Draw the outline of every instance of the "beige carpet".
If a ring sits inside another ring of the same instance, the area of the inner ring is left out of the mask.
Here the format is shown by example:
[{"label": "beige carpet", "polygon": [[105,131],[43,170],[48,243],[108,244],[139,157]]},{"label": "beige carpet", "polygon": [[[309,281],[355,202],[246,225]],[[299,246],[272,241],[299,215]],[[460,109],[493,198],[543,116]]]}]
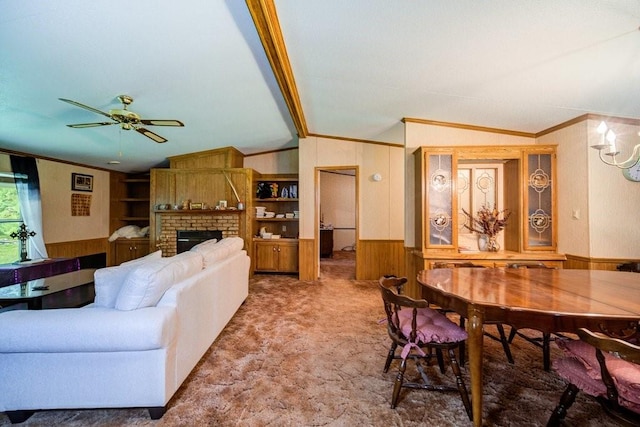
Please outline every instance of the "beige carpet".
[{"label": "beige carpet", "polygon": [[[389,405],[396,364],[386,375],[382,371],[388,345],[385,326],[379,323],[383,313],[376,282],[340,279],[353,270],[353,265],[339,257],[322,263],[322,280],[315,282],[301,282],[289,276],[258,275],[250,282],[250,296],[171,401],[167,413],[160,421],[151,421],[144,409],[70,410],[38,412],[22,425],[32,426],[190,426],[199,425],[222,426],[470,426],[457,394],[420,391],[411,391],[403,394],[397,410],[390,409]],[[541,351],[516,337],[512,347],[517,364],[509,366],[498,343],[486,339],[485,370],[485,417],[487,426],[543,426],[565,385],[556,376],[541,369]],[[602,413],[598,404],[580,395],[567,420],[567,426],[611,426],[616,425]],[[8,417],[0,413],[0,425],[9,425]]]}]

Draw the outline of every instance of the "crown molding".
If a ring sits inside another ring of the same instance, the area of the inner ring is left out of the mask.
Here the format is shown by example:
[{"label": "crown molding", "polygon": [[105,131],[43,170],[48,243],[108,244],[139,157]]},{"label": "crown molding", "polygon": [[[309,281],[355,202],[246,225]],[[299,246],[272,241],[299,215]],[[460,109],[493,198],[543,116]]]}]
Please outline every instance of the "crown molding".
[{"label": "crown molding", "polygon": [[502,129],[471,125],[458,123],[446,122],[413,118],[404,118],[401,120],[405,123],[416,123],[436,126],[447,127],[469,130],[486,132],[516,136],[534,138],[537,136],[533,133],[524,132]]},{"label": "crown molding", "polygon": [[319,134],[312,134],[307,135],[310,137],[324,138],[344,141],[353,142],[373,144],[389,146],[402,148],[406,147],[404,143],[396,143],[376,141],[363,139],[335,136]]}]

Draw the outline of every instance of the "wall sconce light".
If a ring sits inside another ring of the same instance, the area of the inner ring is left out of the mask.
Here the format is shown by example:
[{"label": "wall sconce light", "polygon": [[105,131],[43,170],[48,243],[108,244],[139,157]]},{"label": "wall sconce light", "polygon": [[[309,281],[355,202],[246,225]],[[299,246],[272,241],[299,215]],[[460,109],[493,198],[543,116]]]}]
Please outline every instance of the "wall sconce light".
[{"label": "wall sconce light", "polygon": [[380,173],[376,173],[372,175],[372,180],[376,182],[378,182],[382,181],[382,175]]},{"label": "wall sconce light", "polygon": [[[602,137],[602,143],[600,144],[592,145],[591,147],[598,150],[600,159],[607,165],[615,166],[621,169],[627,169],[637,164],[640,160],[640,143],[635,146],[631,155],[629,158],[623,161],[618,161],[617,156],[620,152],[616,149],[616,134],[610,129],[603,120],[598,127],[597,131]],[[604,156],[610,156],[611,160],[607,160]]]}]

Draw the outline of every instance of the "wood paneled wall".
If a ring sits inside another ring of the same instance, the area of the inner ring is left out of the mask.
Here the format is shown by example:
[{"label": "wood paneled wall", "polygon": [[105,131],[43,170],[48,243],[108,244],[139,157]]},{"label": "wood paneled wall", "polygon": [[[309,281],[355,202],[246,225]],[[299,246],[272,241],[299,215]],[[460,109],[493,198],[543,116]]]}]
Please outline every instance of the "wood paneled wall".
[{"label": "wood paneled wall", "polygon": [[620,264],[631,262],[640,262],[640,260],[622,259],[600,258],[590,258],[567,254],[566,256],[567,260],[565,261],[564,268],[569,269],[579,269],[602,270],[616,270],[617,266]]},{"label": "wood paneled wall", "polygon": [[[377,280],[380,276],[391,274],[399,276],[405,275],[406,269],[406,260],[409,256],[405,254],[404,242],[401,240],[359,240],[356,245],[357,249],[356,256],[356,278],[359,280]],[[300,280],[316,280],[319,260],[319,255],[316,242],[312,239],[299,239],[299,276]]]},{"label": "wood paneled wall", "polygon": [[405,276],[405,258],[404,241],[400,240],[360,240],[357,245],[356,266],[356,278],[359,280],[376,280],[385,275]]},{"label": "wood paneled wall", "polygon": [[314,239],[299,239],[299,279],[305,281],[311,281],[317,279],[316,271],[318,271],[319,255],[317,248],[317,245]]},{"label": "wood paneled wall", "polygon": [[62,258],[75,257],[100,253],[106,253],[110,256],[110,249],[108,239],[108,237],[84,240],[51,243],[45,244],[49,258]]}]

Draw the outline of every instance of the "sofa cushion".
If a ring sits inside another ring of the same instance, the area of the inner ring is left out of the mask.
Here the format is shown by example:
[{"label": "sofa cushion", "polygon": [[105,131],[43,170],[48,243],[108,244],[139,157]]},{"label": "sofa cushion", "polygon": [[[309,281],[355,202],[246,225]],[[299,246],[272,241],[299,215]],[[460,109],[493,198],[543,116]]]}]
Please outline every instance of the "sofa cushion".
[{"label": "sofa cushion", "polygon": [[[177,322],[175,309],[169,307],[144,309],[125,312],[101,307],[83,308],[85,309],[25,310],[15,310],[1,314],[7,325],[20,325],[21,330],[18,334],[14,328],[0,328],[0,352],[5,353],[56,353],[142,351],[167,347],[176,340]],[[74,367],[69,366],[70,373]]]},{"label": "sofa cushion", "polygon": [[202,256],[194,252],[187,251],[172,257],[146,262],[136,266],[126,277],[115,303],[115,308],[119,310],[133,310],[145,307],[155,306],[166,290],[175,284],[201,271],[203,267],[203,260]]},{"label": "sofa cushion", "polygon": [[157,260],[162,258],[162,253],[161,249],[156,251],[148,254],[142,257],[137,258],[129,261],[126,261],[120,264],[122,266],[131,266],[140,264],[144,262],[153,260]]},{"label": "sofa cushion", "polygon": [[201,250],[204,249],[205,246],[210,245],[217,243],[218,240],[216,239],[211,239],[197,244],[190,248],[190,251],[196,251],[196,252]]},{"label": "sofa cushion", "polygon": [[239,251],[243,249],[244,245],[244,240],[240,237],[236,236],[232,236],[224,239],[220,241],[221,244],[229,248],[229,253],[234,253]]},{"label": "sofa cushion", "polygon": [[95,297],[94,304],[100,307],[114,308],[119,293],[127,275],[139,264],[153,260],[157,260],[161,258],[161,251],[158,250],[143,257],[125,262],[118,266],[102,268],[97,270],[94,274]]},{"label": "sofa cushion", "polygon": [[212,266],[221,260],[226,258],[230,255],[241,250],[244,245],[244,241],[242,238],[235,236],[225,238],[214,244],[204,245],[195,249],[195,252],[201,254],[204,260],[204,267],[207,268]]}]

